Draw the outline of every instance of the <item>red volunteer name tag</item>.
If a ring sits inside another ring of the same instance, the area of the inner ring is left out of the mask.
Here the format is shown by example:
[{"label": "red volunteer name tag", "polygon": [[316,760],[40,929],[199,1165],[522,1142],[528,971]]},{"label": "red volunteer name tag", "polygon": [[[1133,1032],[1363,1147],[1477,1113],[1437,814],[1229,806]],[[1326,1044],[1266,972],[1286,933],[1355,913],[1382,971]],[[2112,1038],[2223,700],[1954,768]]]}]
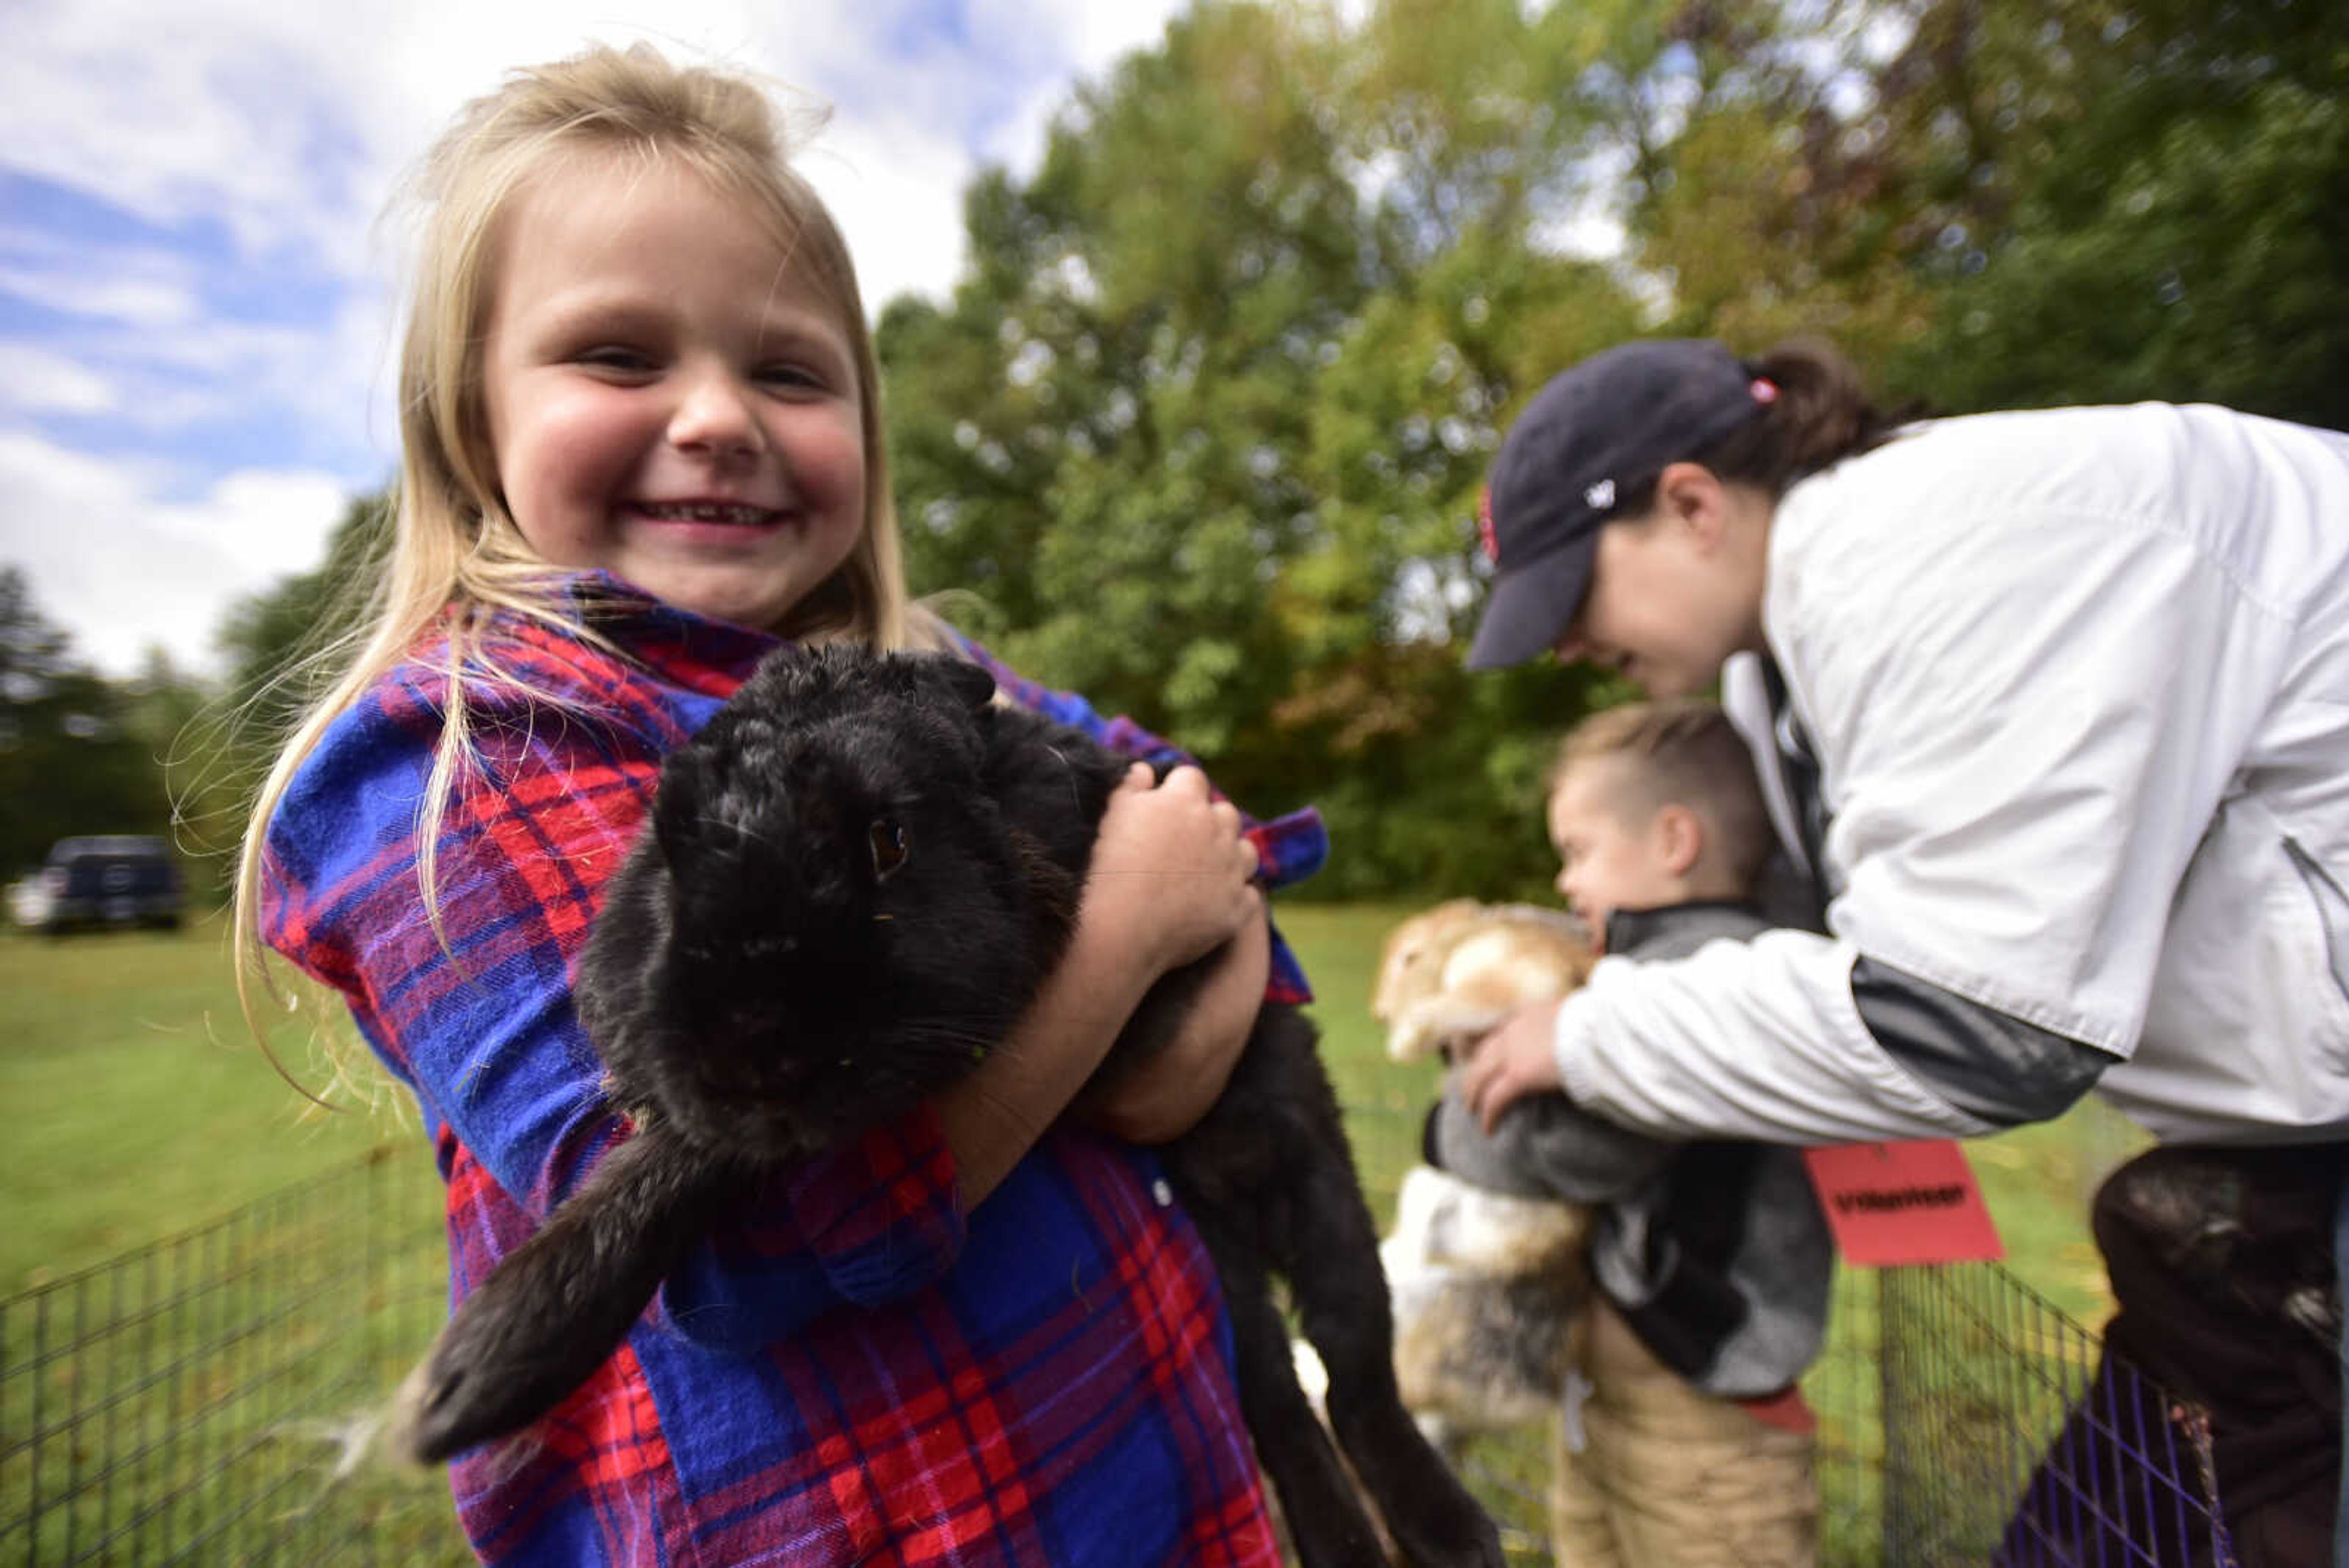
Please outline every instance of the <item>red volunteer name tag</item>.
[{"label": "red volunteer name tag", "polygon": [[1927,1264],[2002,1258],[2003,1247],[1960,1144],[1951,1140],[1923,1140],[1806,1149],[1808,1171],[1845,1262],[1862,1266]]}]

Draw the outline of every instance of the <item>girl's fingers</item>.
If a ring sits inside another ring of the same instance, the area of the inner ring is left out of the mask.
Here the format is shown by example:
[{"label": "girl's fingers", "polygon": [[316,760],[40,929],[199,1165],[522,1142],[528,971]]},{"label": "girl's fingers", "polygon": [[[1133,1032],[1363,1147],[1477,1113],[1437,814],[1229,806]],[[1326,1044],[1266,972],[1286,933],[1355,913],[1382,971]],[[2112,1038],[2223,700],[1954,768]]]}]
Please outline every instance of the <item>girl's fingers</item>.
[{"label": "girl's fingers", "polygon": [[1174,794],[1206,800],[1210,794],[1204,772],[1194,764],[1184,764],[1170,771],[1157,787]]}]

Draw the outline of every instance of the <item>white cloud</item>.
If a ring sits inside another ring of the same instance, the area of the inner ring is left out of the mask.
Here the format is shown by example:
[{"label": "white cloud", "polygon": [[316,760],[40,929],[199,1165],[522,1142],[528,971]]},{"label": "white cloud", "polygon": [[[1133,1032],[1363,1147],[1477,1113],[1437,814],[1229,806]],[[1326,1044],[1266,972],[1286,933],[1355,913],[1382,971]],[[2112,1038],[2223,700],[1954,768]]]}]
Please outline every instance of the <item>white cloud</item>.
[{"label": "white cloud", "polygon": [[1089,0],[974,0],[973,27],[998,36],[1054,41],[1064,70],[1040,70],[1028,77],[1030,87],[1019,107],[984,150],[988,157],[1022,173],[1034,171],[1051,119],[1070,99],[1072,77],[1097,80],[1123,56],[1154,44],[1163,36],[1169,18],[1184,8],[1171,0],[1132,0],[1126,4],[1096,5]]},{"label": "white cloud", "polygon": [[325,535],[343,512],[349,488],[337,475],[316,472],[239,471],[220,477],[197,501],[175,503],[160,499],[171,475],[157,466],[96,460],[31,435],[0,432],[0,562],[25,568],[39,612],[71,632],[76,652],[111,675],[132,673],[150,646],[163,646],[185,669],[214,668],[213,635],[229,603],[320,558]]},{"label": "white cloud", "polygon": [[[809,174],[837,209],[875,307],[900,288],[943,296],[961,261],[960,191],[982,158],[1032,169],[1049,118],[1079,76],[1092,76],[1161,35],[1173,0],[973,0],[962,25],[968,47],[924,37],[921,0],[808,0],[784,8],[724,0],[628,0],[584,25],[576,6],[543,0],[485,7],[471,0],[291,8],[275,0],[222,0],[194,10],[140,0],[21,0],[11,5],[11,48],[0,57],[0,148],[6,165],[96,197],[164,227],[216,220],[247,255],[312,253],[348,280],[382,276],[388,258],[374,244],[375,221],[450,114],[520,63],[556,57],[595,41],[649,40],[676,56],[735,65],[839,107],[810,153]],[[67,307],[145,320],[185,310],[184,277],[129,275],[120,255],[109,270],[78,285],[71,270],[42,269],[43,296]]]},{"label": "white cloud", "polygon": [[10,47],[0,79],[0,140],[11,166],[101,198],[159,226],[215,218],[256,254],[285,244],[316,243],[349,221],[348,201],[318,161],[311,109],[332,105],[333,56],[305,47],[294,6],[271,18],[237,6],[172,7],[70,1],[12,5]]},{"label": "white cloud", "polygon": [[150,328],[187,321],[200,314],[196,271],[186,258],[152,246],[120,245],[36,230],[22,223],[0,228],[0,290],[48,311]]},{"label": "white cloud", "polygon": [[11,413],[95,414],[116,407],[119,396],[109,380],[70,358],[27,345],[0,342],[0,408]]}]

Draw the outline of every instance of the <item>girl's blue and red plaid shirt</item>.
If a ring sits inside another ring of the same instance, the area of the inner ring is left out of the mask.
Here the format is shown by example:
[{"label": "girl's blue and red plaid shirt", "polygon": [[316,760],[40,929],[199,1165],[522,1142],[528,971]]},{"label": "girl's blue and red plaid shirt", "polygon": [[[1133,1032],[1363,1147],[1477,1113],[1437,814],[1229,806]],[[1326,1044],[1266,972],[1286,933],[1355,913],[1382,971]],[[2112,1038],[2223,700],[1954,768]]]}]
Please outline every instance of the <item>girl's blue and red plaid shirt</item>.
[{"label": "girl's blue and red plaid shirt", "polygon": [[[1229,1330],[1213,1266],[1151,1155],[1063,1121],[975,1211],[959,1209],[950,1151],[926,1109],[774,1178],[732,1225],[700,1244],[608,1363],[549,1417],[516,1439],[460,1457],[451,1476],[462,1524],[484,1562],[521,1564],[1278,1564],[1231,1374]],[[627,853],[667,753],[707,721],[776,639],[648,603],[606,576],[572,578],[572,601],[626,657],[521,617],[498,622],[493,660],[516,681],[469,680],[476,756],[454,786],[437,838],[438,932],[420,892],[417,830],[441,723],[445,684],[426,645],[337,719],[294,778],[267,828],[264,936],[305,971],[343,993],[367,1044],[417,1096],[447,1185],[452,1300],[462,1299],[628,1129],[600,1089],[600,1065],[573,1012],[570,976],[609,876]],[[1164,741],[1017,676],[972,648],[1015,699],[1139,758],[1179,758]],[[1327,837],[1311,811],[1250,828],[1274,887],[1318,870]],[[1306,1001],[1303,974],[1277,940],[1271,995]]]}]

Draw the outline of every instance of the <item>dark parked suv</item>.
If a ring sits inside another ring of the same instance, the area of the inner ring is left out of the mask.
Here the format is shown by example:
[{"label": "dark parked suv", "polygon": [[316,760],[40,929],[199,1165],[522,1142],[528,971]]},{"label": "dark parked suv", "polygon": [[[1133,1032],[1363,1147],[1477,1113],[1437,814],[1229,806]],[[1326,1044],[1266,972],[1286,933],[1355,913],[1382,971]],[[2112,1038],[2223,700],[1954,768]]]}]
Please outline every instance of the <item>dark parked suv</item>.
[{"label": "dark parked suv", "polygon": [[46,905],[39,923],[51,932],[88,926],[146,925],[176,928],[181,921],[183,896],[181,876],[163,839],[158,836],[105,836],[71,837],[58,841],[48,854],[40,879]]}]

